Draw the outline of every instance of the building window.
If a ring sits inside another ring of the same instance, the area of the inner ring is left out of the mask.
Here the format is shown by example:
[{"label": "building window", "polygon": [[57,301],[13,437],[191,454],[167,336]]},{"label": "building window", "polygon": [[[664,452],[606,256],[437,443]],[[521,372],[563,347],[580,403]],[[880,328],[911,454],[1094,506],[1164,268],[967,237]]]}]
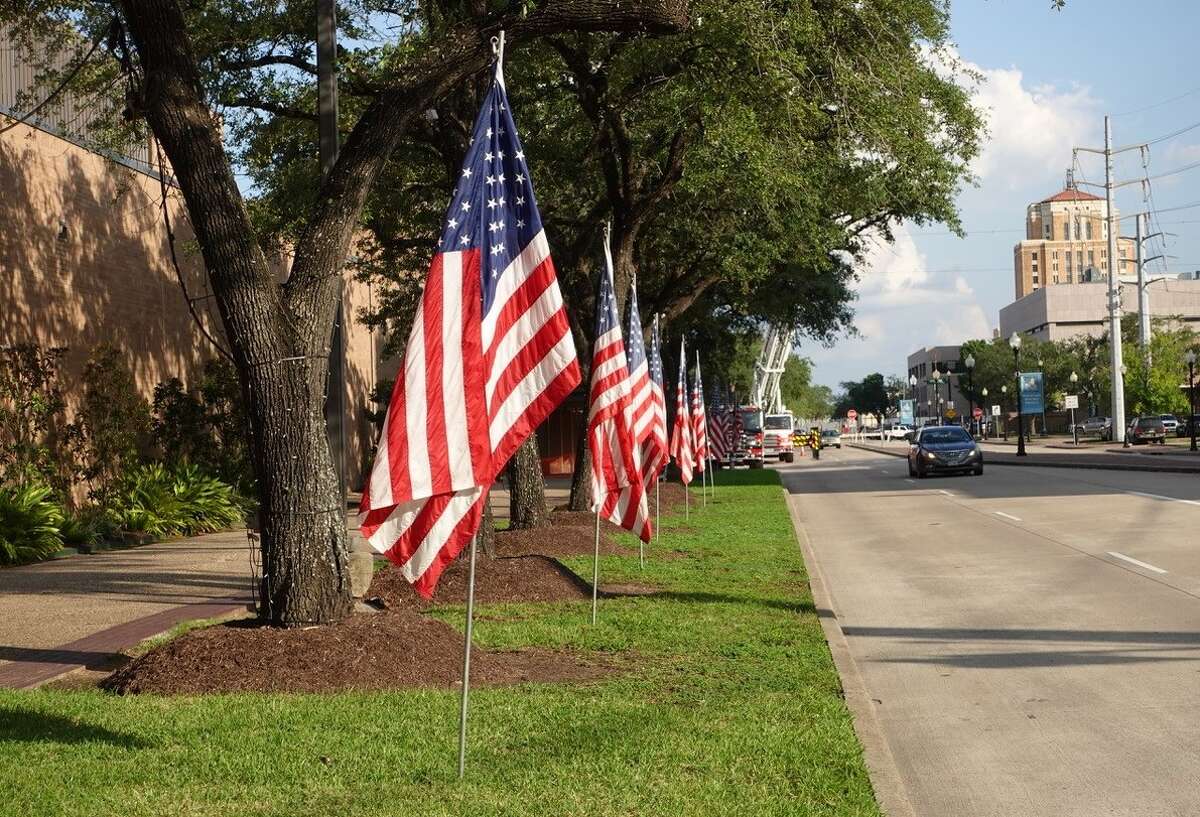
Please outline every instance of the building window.
[{"label": "building window", "polygon": [[[1074,278],[1073,273],[1069,273],[1067,277],[1067,283],[1070,283],[1069,284],[1074,282]],[[1082,279],[1082,273],[1081,275],[1081,281]]]},{"label": "building window", "polygon": [[1088,250],[1088,265],[1094,267],[1095,265],[1095,250]]},{"label": "building window", "polygon": [[1083,250],[1076,250],[1076,264],[1077,268],[1081,270],[1084,268],[1083,259]]},{"label": "building window", "polygon": [[1074,218],[1074,232],[1076,240],[1079,240],[1082,236],[1080,218],[1077,214]]},{"label": "building window", "polygon": [[1032,276],[1032,282],[1035,284],[1039,283],[1039,274],[1035,271]]},{"label": "building window", "polygon": [[1032,261],[1036,263],[1038,259],[1038,252],[1033,250],[1032,255]]},{"label": "building window", "polygon": [[1069,273],[1072,269],[1072,259],[1070,253],[1066,253],[1066,269]]},{"label": "building window", "polygon": [[1044,235],[1047,240],[1052,239],[1052,227],[1050,222],[1046,222],[1044,226]]},{"label": "building window", "polygon": [[1056,261],[1052,263],[1052,271],[1056,273],[1059,269],[1059,265],[1057,261]]},{"label": "building window", "polygon": [[1092,240],[1093,234],[1092,219],[1088,218],[1085,223],[1086,227],[1086,240]]}]

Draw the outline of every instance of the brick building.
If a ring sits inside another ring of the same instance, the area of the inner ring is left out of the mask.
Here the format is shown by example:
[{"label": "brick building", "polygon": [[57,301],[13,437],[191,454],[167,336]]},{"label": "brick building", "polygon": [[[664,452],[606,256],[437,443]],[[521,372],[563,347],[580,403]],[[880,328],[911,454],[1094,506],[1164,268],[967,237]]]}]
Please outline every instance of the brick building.
[{"label": "brick building", "polygon": [[[135,144],[117,152],[99,149],[86,140],[87,107],[66,93],[24,125],[14,121],[34,78],[17,51],[6,44],[0,33],[0,226],[0,347],[28,343],[69,348],[64,364],[64,383],[77,382],[90,351],[99,343],[111,343],[125,352],[140,391],[149,399],[156,384],[173,376],[190,383],[204,362],[218,354],[191,317],[170,253],[162,210],[163,190],[152,145]],[[346,335],[347,480],[357,486],[375,436],[367,414],[367,398],[377,379],[376,338],[359,322],[350,320]],[[176,235],[181,277],[205,327],[219,338],[223,332],[178,190],[168,187],[167,207]],[[372,303],[371,287],[347,278],[347,312],[354,316]],[[286,274],[287,259],[280,259],[281,276]]]},{"label": "brick building", "polygon": [[[1047,285],[1085,283],[1106,280],[1108,272],[1107,202],[1102,198],[1078,189],[1069,174],[1066,186],[1062,191],[1027,207],[1026,238],[1014,246],[1014,299],[1019,299]],[[1118,238],[1119,266],[1118,274],[1134,272],[1134,241]]]}]

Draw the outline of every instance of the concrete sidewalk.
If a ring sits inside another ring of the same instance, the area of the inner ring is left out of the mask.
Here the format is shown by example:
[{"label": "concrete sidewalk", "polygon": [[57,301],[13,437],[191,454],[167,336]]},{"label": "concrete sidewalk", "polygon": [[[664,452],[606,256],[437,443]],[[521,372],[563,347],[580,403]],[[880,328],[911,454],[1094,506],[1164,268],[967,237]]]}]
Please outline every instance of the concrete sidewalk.
[{"label": "concrete sidewalk", "polygon": [[210,617],[248,606],[252,598],[250,549],[245,530],[241,530],[0,570],[0,686],[23,687],[34,685],[76,668],[98,662],[127,647],[187,619]]}]

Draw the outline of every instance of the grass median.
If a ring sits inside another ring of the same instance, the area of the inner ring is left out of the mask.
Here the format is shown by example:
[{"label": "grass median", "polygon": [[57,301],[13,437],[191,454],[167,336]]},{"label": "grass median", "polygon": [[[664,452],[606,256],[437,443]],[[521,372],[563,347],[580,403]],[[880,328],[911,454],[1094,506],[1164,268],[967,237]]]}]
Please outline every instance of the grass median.
[{"label": "grass median", "polygon": [[[473,689],[468,778],[455,780],[458,693],[444,689],[322,695],[228,695],[190,698],[118,697],[96,692],[0,692],[0,801],[10,813],[28,815],[409,815],[879,815],[856,738],[812,603],[782,492],[774,471],[720,472],[715,501],[690,516],[664,518],[661,544],[648,549],[646,570],[639,570],[636,553],[601,558],[601,584],[636,583],[656,587],[656,594],[601,599],[599,625],[590,627],[587,603],[488,605],[477,609],[476,644],[497,648],[537,647],[612,654],[619,670],[604,682]],[[435,614],[461,627],[462,609],[442,609]],[[591,559],[567,560],[578,574],[590,577]]]}]

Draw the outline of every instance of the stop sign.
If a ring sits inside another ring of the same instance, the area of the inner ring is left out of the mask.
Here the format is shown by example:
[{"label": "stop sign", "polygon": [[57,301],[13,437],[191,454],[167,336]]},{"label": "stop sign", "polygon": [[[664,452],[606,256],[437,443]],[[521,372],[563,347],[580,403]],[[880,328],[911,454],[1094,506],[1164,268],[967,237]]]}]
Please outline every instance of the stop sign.
[{"label": "stop sign", "polygon": [[858,414],[855,409],[851,409],[847,411],[847,418],[851,420],[855,420],[857,418]]},{"label": "stop sign", "polygon": [[976,420],[982,417],[983,413],[982,409],[980,407],[976,407],[973,411],[973,415]]}]

